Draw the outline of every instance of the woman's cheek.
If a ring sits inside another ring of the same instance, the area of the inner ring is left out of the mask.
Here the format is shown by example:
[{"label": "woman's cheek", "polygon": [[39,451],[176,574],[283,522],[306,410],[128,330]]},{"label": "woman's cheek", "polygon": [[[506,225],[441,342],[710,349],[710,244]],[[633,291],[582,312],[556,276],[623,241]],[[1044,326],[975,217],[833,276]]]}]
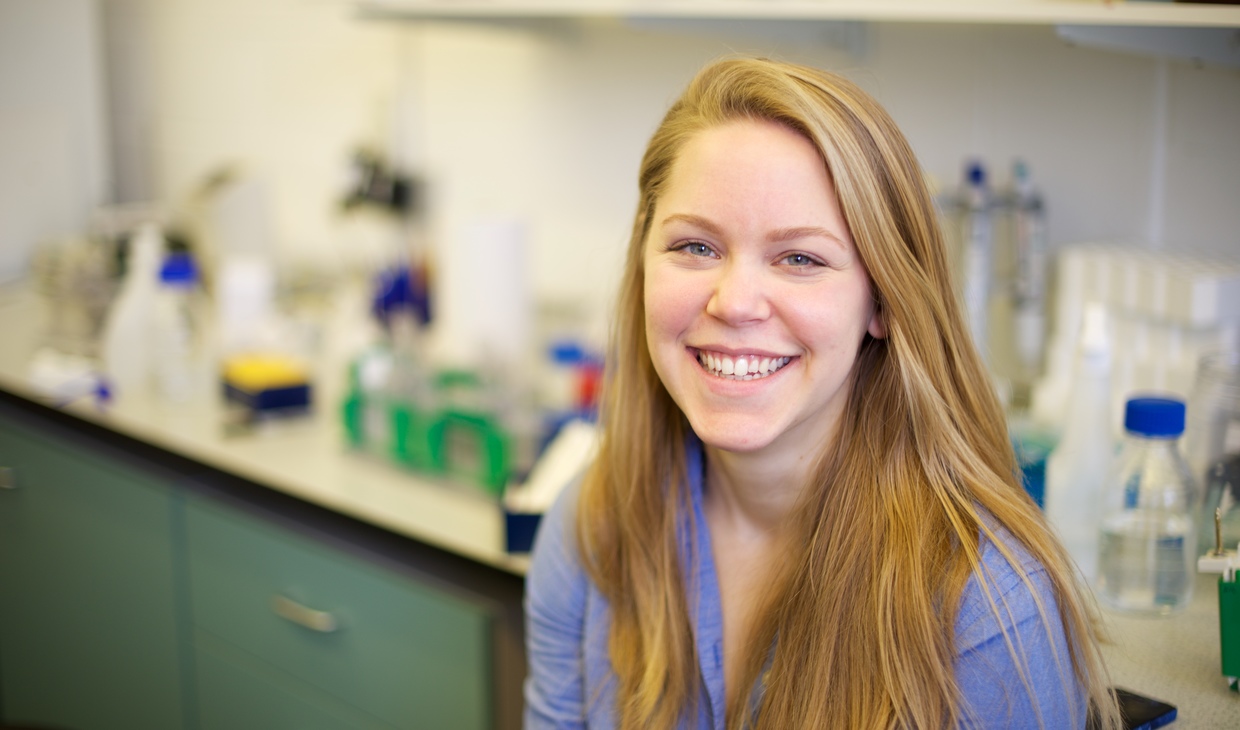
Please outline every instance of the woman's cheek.
[{"label": "woman's cheek", "polygon": [[650,272],[648,279],[645,298],[647,326],[650,331],[668,334],[675,334],[687,328],[698,312],[704,309],[705,303],[702,298],[701,272],[692,272],[698,275],[663,270]]}]

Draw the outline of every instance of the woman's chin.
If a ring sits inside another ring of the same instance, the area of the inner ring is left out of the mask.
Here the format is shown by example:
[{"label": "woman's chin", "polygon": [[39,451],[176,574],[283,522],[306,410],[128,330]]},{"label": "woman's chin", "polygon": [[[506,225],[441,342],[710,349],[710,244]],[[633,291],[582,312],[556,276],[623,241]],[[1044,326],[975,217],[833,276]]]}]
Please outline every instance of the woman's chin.
[{"label": "woman's chin", "polygon": [[755,424],[753,418],[726,418],[697,419],[689,418],[695,434],[706,446],[724,451],[740,453],[756,453],[770,446],[776,439],[776,433],[770,427],[769,422]]}]

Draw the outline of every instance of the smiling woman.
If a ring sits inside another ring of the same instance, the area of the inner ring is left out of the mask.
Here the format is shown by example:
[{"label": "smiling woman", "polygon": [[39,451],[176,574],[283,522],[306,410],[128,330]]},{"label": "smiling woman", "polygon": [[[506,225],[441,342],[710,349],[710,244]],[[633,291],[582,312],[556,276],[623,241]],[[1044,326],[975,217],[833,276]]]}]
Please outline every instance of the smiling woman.
[{"label": "smiling woman", "polygon": [[920,170],[902,135],[881,107],[849,82],[820,70],[745,58],[704,68],[668,113],[648,145],[639,176],[640,198],[624,273],[605,392],[603,443],[594,466],[543,521],[526,584],[530,673],[526,688],[527,727],[762,728],[1002,726],[1055,728],[1084,726],[1091,704],[1103,728],[1119,726],[1097,647],[1097,620],[1067,558],[1019,483],[1001,411],[955,302],[942,241]]},{"label": "smiling woman", "polygon": [[[667,190],[655,206],[653,223],[645,244],[645,302],[647,343],[656,372],[694,431],[712,450],[781,453],[804,472],[828,438],[847,396],[847,378],[864,334],[881,335],[882,329],[866,271],[854,248],[830,178],[811,142],[783,125],[762,121],[736,121],[702,131],[687,142],[671,170]],[[809,475],[801,473],[781,483],[792,491]]]}]

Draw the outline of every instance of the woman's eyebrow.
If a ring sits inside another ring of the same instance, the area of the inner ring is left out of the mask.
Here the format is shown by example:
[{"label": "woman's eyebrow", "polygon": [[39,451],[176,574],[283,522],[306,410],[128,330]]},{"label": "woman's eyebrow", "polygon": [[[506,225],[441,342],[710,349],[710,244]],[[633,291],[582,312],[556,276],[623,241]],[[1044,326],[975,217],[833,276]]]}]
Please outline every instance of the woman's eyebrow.
[{"label": "woman's eyebrow", "polygon": [[707,218],[691,214],[672,214],[663,219],[661,225],[665,226],[671,223],[678,222],[685,223],[703,230],[717,237],[724,235],[722,229]]},{"label": "woman's eyebrow", "polygon": [[768,235],[767,240],[773,243],[783,242],[810,237],[820,237],[828,239],[841,246],[847,248],[847,244],[841,237],[825,228],[814,226],[798,226],[778,229]]},{"label": "woman's eyebrow", "polygon": [[[765,239],[770,243],[779,243],[811,237],[825,238],[844,249],[848,248],[847,242],[838,235],[827,229],[819,226],[793,226],[773,230]],[[717,238],[721,238],[724,234],[721,228],[709,219],[694,214],[677,213],[668,216],[661,221],[663,226],[673,223],[684,223],[704,231]]]}]

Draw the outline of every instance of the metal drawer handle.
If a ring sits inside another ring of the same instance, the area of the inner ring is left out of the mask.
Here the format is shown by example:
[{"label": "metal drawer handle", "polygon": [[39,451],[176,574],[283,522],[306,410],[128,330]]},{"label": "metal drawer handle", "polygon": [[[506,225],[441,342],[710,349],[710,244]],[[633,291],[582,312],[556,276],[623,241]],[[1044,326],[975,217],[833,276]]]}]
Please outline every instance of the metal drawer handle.
[{"label": "metal drawer handle", "polygon": [[335,631],[339,628],[339,624],[335,616],[328,612],[320,611],[309,608],[284,596],[278,594],[272,597],[271,605],[272,609],[278,616],[310,630],[322,633],[330,633]]},{"label": "metal drawer handle", "polygon": [[13,490],[17,488],[15,470],[11,467],[0,467],[0,489]]}]

